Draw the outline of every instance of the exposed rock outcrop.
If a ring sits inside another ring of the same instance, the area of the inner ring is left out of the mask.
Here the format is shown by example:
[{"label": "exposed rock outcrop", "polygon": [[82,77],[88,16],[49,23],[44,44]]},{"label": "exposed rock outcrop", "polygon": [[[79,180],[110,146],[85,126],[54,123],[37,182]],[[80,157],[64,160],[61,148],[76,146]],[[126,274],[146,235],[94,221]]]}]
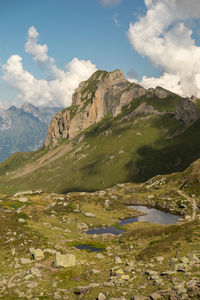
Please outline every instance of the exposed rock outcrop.
[{"label": "exposed rock outcrop", "polygon": [[137,84],[128,82],[123,72],[119,70],[116,70],[110,73],[103,71],[97,71],[88,80],[81,83],[73,95],[72,100],[72,106],[58,113],[54,116],[48,129],[45,144],[46,147],[50,145],[55,146],[60,138],[67,138],[72,139],[78,135],[83,130],[87,128],[92,124],[99,121],[109,113],[115,116],[121,112],[123,106],[127,105],[135,98],[145,95],[147,92],[144,88]]},{"label": "exposed rock outcrop", "polygon": [[[114,117],[121,113],[123,107],[129,105],[134,99],[139,98],[145,95],[147,99],[155,97],[161,99],[160,101],[167,101],[167,96],[178,96],[161,87],[151,88],[147,90],[135,83],[130,83],[126,78],[122,71],[116,70],[112,72],[100,71],[95,72],[87,81],[81,82],[72,97],[72,105],[58,113],[54,116],[48,129],[44,147],[52,147],[56,146],[61,138],[73,139],[81,132],[93,124],[102,120],[106,115],[110,114]],[[196,105],[192,100],[185,99],[178,104],[176,112],[176,119],[182,122],[187,126],[199,117],[199,111]],[[159,113],[150,105],[143,104],[141,100],[141,104],[138,109],[146,114]],[[137,115],[137,111],[134,111],[131,116]]]},{"label": "exposed rock outcrop", "polygon": [[200,114],[199,110],[196,104],[191,100],[187,98],[179,102],[176,109],[176,116],[175,114],[176,119],[184,123],[185,126],[189,126],[192,123],[199,118]]}]

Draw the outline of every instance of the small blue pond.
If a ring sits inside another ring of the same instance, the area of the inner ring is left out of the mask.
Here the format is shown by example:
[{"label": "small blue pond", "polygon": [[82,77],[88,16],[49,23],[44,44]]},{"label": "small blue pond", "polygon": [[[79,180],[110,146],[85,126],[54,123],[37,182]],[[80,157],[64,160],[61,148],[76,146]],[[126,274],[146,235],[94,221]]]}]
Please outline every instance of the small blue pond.
[{"label": "small blue pond", "polygon": [[136,217],[130,218],[125,219],[119,222],[119,226],[120,224],[121,226],[126,224],[138,222],[145,222],[154,223],[158,224],[165,225],[175,224],[179,222],[180,217],[172,214],[161,211],[157,209],[152,208],[148,208],[144,206],[132,206],[130,207],[141,211],[145,213],[145,215]]},{"label": "small blue pond", "polygon": [[[180,217],[172,214],[161,211],[157,209],[152,208],[148,208],[145,206],[130,206],[130,207],[141,211],[145,213],[143,214],[145,215],[136,217],[124,219],[118,223],[120,226],[131,223],[140,222],[146,222],[159,224],[164,225],[168,225],[175,224],[179,222]],[[91,229],[86,232],[87,234],[98,235],[108,233],[110,233],[115,235],[119,235],[125,231],[112,226],[108,226],[110,227],[100,227],[95,229]]]},{"label": "small blue pond", "polygon": [[99,252],[105,250],[102,248],[98,248],[93,246],[89,244],[85,245],[84,244],[82,245],[78,245],[74,246],[78,249],[83,250],[89,250],[91,252]]}]

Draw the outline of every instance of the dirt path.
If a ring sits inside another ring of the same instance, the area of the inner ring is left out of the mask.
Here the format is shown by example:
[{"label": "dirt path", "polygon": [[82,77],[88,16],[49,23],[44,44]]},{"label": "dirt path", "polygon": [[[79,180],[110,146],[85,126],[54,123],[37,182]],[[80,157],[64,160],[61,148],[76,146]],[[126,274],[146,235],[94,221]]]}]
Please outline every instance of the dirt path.
[{"label": "dirt path", "polygon": [[186,199],[191,202],[193,212],[191,217],[193,221],[196,217],[197,207],[197,204],[195,198],[193,198],[189,196],[184,193],[182,192],[184,191],[179,190],[177,191],[179,195],[180,195]]}]

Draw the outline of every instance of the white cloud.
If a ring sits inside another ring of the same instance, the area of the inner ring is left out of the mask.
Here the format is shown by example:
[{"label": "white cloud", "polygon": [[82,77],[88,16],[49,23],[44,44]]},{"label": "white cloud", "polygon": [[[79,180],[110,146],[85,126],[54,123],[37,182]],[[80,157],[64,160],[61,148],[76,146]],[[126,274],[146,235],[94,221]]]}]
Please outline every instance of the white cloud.
[{"label": "white cloud", "polygon": [[185,96],[194,94],[200,97],[200,47],[196,45],[192,35],[193,34],[192,30],[188,28],[185,21],[192,19],[200,19],[200,0],[145,0],[145,2],[147,9],[146,15],[140,18],[138,22],[130,25],[128,35],[129,40],[133,48],[142,55],[148,57],[149,59],[155,66],[160,67],[163,72],[162,78],[150,78],[144,77],[141,82],[146,87],[160,85],[173,91]]},{"label": "white cloud", "polygon": [[33,105],[54,106],[62,106],[67,107],[71,105],[73,92],[78,86],[80,82],[88,79],[97,69],[95,65],[90,62],[92,61],[80,60],[76,57],[66,65],[64,70],[58,68],[55,63],[55,60],[47,55],[48,47],[37,44],[37,40],[39,35],[36,29],[33,26],[29,28],[28,35],[28,40],[26,44],[26,51],[33,56],[33,59],[38,61],[41,63],[48,61],[50,71],[54,78],[50,80],[38,79],[34,77],[31,73],[25,70],[23,66],[22,59],[19,55],[12,55],[2,67],[3,73],[3,78],[10,86],[15,88],[19,91],[18,98],[19,102],[23,103],[24,102],[32,103]]},{"label": "white cloud", "polygon": [[74,58],[70,63],[66,65],[65,71],[57,68],[55,64],[51,64],[52,71],[55,77],[55,79],[47,81],[48,80],[39,80],[35,78],[32,74],[25,70],[24,70],[21,57],[17,55],[13,55],[8,59],[7,63],[2,66],[4,74],[3,77],[4,80],[19,91],[18,97],[21,102],[26,102],[34,104],[32,105],[53,106],[62,106],[67,107],[71,105],[72,99],[72,95],[74,91],[77,87],[80,82],[87,79],[97,70],[95,65],[90,62],[91,61],[79,60],[78,58]]},{"label": "white cloud", "polygon": [[103,5],[108,7],[112,7],[117,5],[121,3],[123,1],[121,0],[100,0]]},{"label": "white cloud", "polygon": [[48,59],[48,54],[47,56],[48,49],[47,45],[41,45],[37,43],[38,41],[39,34],[34,26],[31,26],[28,31],[28,39],[25,45],[25,51],[30,54],[32,55],[34,60],[39,62],[42,63],[46,62]]}]

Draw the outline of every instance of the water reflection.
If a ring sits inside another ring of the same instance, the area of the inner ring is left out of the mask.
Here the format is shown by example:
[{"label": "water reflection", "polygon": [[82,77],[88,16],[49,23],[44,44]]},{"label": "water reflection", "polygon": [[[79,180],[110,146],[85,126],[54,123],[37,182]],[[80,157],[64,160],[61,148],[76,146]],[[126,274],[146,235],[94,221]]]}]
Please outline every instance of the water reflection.
[{"label": "water reflection", "polygon": [[180,217],[172,214],[161,211],[157,209],[152,208],[148,208],[145,206],[132,206],[130,207],[141,211],[145,213],[145,215],[132,218],[125,219],[120,222],[119,223],[120,226],[127,224],[137,222],[146,222],[159,224],[166,225],[175,224],[179,222]]}]

